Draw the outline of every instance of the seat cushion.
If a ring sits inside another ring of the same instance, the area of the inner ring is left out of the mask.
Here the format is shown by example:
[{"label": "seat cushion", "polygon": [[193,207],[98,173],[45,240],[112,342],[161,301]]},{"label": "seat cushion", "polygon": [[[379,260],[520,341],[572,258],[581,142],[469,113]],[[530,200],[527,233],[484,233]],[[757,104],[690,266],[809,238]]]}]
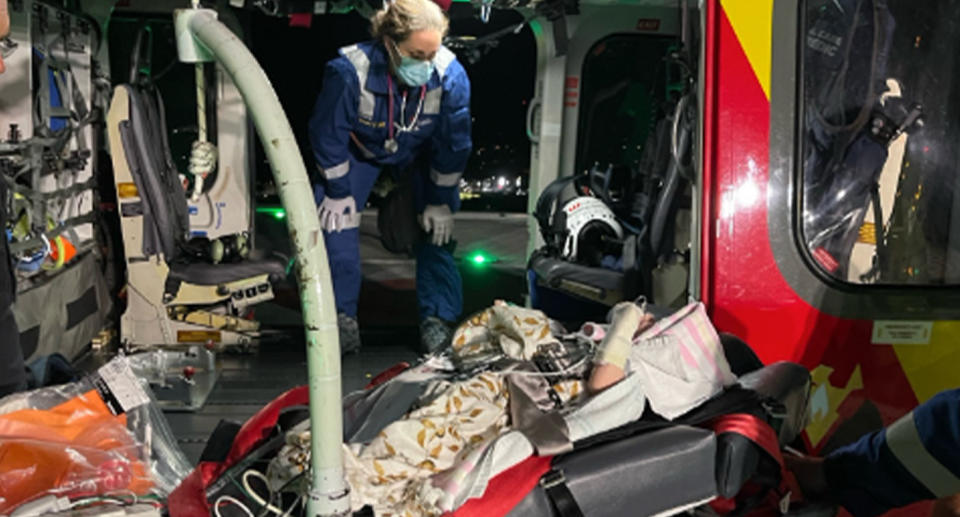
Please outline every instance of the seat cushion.
[{"label": "seat cushion", "polygon": [[[715,464],[716,444],[712,431],[687,426],[677,425],[578,450],[556,458],[553,463],[554,469],[562,470],[568,487],[586,517],[610,517],[627,515],[651,516],[701,503],[716,496]],[[538,486],[511,511],[510,516],[552,516],[556,515],[542,487]]]},{"label": "seat cushion", "polygon": [[530,268],[536,275],[539,281],[545,286],[565,292],[589,300],[610,306],[623,299],[625,278],[622,272],[601,268],[589,267],[550,257],[540,255],[532,258],[530,264]]},{"label": "seat cushion", "polygon": [[270,275],[271,281],[277,281],[285,276],[287,263],[283,260],[278,258],[263,260],[250,260],[236,263],[214,264],[198,262],[192,263],[176,263],[170,264],[170,279],[198,285],[220,285],[266,274]]}]

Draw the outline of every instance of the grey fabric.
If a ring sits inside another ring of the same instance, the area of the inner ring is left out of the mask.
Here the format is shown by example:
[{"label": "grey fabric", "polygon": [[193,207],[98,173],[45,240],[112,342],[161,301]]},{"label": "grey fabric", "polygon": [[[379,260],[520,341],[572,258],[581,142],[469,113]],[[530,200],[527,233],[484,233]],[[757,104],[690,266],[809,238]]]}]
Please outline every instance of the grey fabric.
[{"label": "grey fabric", "polygon": [[779,403],[783,412],[782,419],[774,427],[780,429],[779,435],[780,443],[791,443],[801,434],[806,426],[811,385],[810,373],[801,365],[789,362],[777,362],[743,376],[739,378],[738,383],[745,388],[755,391],[763,397]]},{"label": "grey fabric", "polygon": [[344,441],[350,443],[369,443],[389,424],[397,420],[407,413],[424,392],[427,382],[406,382],[398,380],[384,383],[370,390],[353,392],[344,397],[343,414]]},{"label": "grey fabric", "polygon": [[[24,359],[29,362],[40,356],[60,353],[69,360],[77,358],[103,327],[112,303],[96,257],[90,252],[66,266],[59,274],[43,284],[20,293],[14,307],[17,325],[21,332],[38,332],[35,349]],[[79,315],[75,313],[71,322],[69,307],[80,303],[94,303],[96,307]],[[94,296],[89,295],[92,287]]]},{"label": "grey fabric", "polygon": [[259,261],[246,261],[237,263],[219,264],[212,264],[199,262],[195,263],[170,263],[170,269],[169,278],[197,285],[216,285],[245,279],[264,274],[268,274],[280,278],[286,275],[286,262],[278,259]]},{"label": "grey fabric", "polygon": [[543,376],[534,376],[515,373],[507,376],[506,381],[510,402],[509,407],[512,426],[523,434],[532,444],[541,456],[555,455],[571,451],[573,447],[565,420],[559,412],[553,410],[554,404],[549,395],[550,387]]},{"label": "grey fabric", "polygon": [[[717,488],[714,473],[716,443],[712,431],[684,426],[675,426],[576,451],[553,460],[553,468],[563,473],[566,483],[586,517],[653,516],[706,501],[716,496]],[[537,486],[508,515],[512,517],[554,517],[555,513],[541,486]]]},{"label": "grey fabric", "polygon": [[123,84],[129,95],[130,120],[121,124],[120,133],[130,169],[141,196],[151,217],[144,217],[144,254],[150,255],[156,252],[151,241],[154,237],[158,238],[160,248],[168,260],[177,255],[177,245],[184,240],[189,226],[189,217],[186,197],[183,193],[179,177],[170,154],[166,130],[163,102],[158,92],[150,86],[138,87]]},{"label": "grey fabric", "polygon": [[[141,251],[144,256],[151,256],[163,252],[163,244],[158,230],[159,224],[155,221],[153,204],[142,197],[140,201],[128,202],[121,202],[121,213],[124,217],[136,215],[142,216],[142,238]],[[138,191],[144,193],[148,191],[148,186],[145,179],[146,175],[144,168],[144,162],[136,148],[134,132],[130,129],[131,121],[125,121],[120,123],[119,133],[130,172]]]},{"label": "grey fabric", "polygon": [[[16,297],[17,282],[14,273],[14,268],[9,252],[7,239],[3,238],[0,242],[0,397],[16,390],[21,387],[25,380],[25,367],[19,339],[19,332],[11,309]],[[7,221],[7,188],[6,183],[0,181],[0,225],[5,228]]]},{"label": "grey fabric", "polygon": [[25,368],[19,338],[19,334],[15,319],[11,309],[7,307],[4,314],[0,314],[0,398],[15,391],[19,391],[24,386],[25,378]]}]

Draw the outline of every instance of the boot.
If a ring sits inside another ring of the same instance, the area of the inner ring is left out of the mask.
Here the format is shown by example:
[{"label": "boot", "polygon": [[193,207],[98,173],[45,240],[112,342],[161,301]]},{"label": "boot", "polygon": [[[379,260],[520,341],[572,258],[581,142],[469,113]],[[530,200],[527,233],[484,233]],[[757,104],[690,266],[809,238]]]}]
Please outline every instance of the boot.
[{"label": "boot", "polygon": [[361,342],[358,323],[356,318],[348,316],[343,313],[338,313],[338,326],[341,356],[353,353],[359,353],[361,346]]}]

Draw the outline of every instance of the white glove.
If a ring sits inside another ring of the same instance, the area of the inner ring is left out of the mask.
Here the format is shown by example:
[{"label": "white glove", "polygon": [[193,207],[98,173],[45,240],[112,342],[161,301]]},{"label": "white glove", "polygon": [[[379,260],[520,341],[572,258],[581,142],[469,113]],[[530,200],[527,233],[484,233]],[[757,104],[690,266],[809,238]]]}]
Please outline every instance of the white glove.
[{"label": "white glove", "polygon": [[449,242],[452,236],[454,223],[453,215],[450,209],[446,204],[440,205],[427,205],[420,217],[420,224],[427,233],[433,232],[432,244],[436,246],[442,246]]},{"label": "white glove", "polygon": [[358,227],[360,215],[357,212],[355,201],[351,195],[344,198],[334,199],[325,196],[318,209],[318,214],[321,227],[325,232],[339,232],[344,230]]}]

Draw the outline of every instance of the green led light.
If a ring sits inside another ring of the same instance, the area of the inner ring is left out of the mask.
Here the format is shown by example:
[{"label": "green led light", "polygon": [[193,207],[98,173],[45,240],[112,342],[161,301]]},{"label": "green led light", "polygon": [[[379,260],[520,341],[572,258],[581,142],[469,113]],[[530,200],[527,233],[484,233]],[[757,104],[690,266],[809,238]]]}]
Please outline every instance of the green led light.
[{"label": "green led light", "polygon": [[465,259],[476,266],[482,266],[496,262],[496,258],[486,254],[482,251],[477,251],[465,257],[467,258]]},{"label": "green led light", "polygon": [[272,215],[275,219],[280,220],[284,219],[286,215],[285,210],[281,207],[257,207],[256,210],[257,213],[266,214]]}]

